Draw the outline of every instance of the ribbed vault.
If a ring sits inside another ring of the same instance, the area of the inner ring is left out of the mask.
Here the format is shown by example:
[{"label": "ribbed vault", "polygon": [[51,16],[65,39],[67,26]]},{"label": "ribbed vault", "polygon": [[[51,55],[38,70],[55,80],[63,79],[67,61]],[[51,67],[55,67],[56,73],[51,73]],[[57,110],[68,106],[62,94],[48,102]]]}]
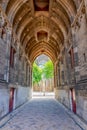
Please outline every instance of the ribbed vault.
[{"label": "ribbed vault", "polygon": [[[14,30],[17,35],[20,42],[29,58],[29,59],[32,63],[36,57],[42,53],[48,55],[52,60],[54,62],[56,61],[59,55],[61,50],[64,46],[64,41],[66,38],[70,27],[73,21],[75,15],[77,11],[77,2],[74,0],[9,0],[5,1],[5,7],[4,9],[11,23]],[[2,5],[3,1],[3,0],[1,2]]]}]

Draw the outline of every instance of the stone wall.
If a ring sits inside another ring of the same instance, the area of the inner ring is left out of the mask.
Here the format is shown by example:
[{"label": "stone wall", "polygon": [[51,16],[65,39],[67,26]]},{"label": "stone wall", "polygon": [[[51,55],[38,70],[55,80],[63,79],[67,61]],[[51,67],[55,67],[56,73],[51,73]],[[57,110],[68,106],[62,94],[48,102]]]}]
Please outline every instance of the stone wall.
[{"label": "stone wall", "polygon": [[[19,86],[21,87],[15,88],[14,94],[13,109],[15,109],[19,107],[25,103],[29,100],[31,99],[32,95],[31,96],[32,92],[31,88],[27,87],[23,87]],[[0,118],[1,118],[7,114],[9,113],[9,108],[10,94],[10,87],[9,89],[3,88],[1,90],[0,88]],[[3,87],[3,83],[2,86]]]},{"label": "stone wall", "polygon": [[65,106],[70,109],[70,104],[69,97],[70,99],[69,94],[69,90],[60,89],[56,89],[55,92],[55,96],[57,100]]},{"label": "stone wall", "polygon": [[[59,44],[60,48],[60,50],[58,53],[57,61],[54,62],[56,62],[54,66],[55,66],[54,75],[54,82],[56,89],[55,94],[56,92],[56,99],[58,100],[67,107],[72,110],[71,107],[71,97],[70,93],[73,89],[74,94],[72,95],[73,97],[73,103],[77,102],[76,103],[76,113],[82,118],[87,121],[87,69],[87,0],[77,0],[76,3],[77,8],[77,12],[76,16],[69,16],[72,18],[71,23],[71,25],[67,31],[68,34],[64,38],[64,43],[62,43],[63,47]],[[0,5],[0,118],[7,114],[9,110],[10,89],[14,87],[14,100],[13,107],[14,109],[18,107],[24,103],[29,99],[31,98],[31,94],[32,76],[32,69],[31,64],[29,60],[29,55],[26,53],[27,47],[24,51],[24,47],[18,38],[13,29],[11,24],[10,24],[6,15],[4,11],[6,7],[8,0],[6,1],[0,2],[3,5]]]},{"label": "stone wall", "polygon": [[75,69],[76,79],[76,86],[75,84],[76,92],[76,104],[77,114],[86,121],[87,121],[87,108],[86,110],[87,104],[87,43],[86,45],[87,39],[87,27],[86,12],[85,8],[84,3],[82,3],[80,9],[78,10],[78,14],[77,16],[79,17],[76,17],[76,23],[79,23],[75,25],[74,24],[74,28],[77,28],[74,30],[75,36],[75,41],[74,41],[77,46],[78,61],[78,65]]},{"label": "stone wall", "polygon": [[[8,20],[8,19],[0,5],[0,118],[1,118],[10,112],[14,109],[15,109],[23,104],[30,99],[31,99],[31,92],[32,94],[31,87],[31,68],[30,61],[29,61],[27,56],[17,37],[12,29],[12,28]],[[13,100],[13,107],[11,111],[9,107],[11,96],[11,89],[14,89]]]},{"label": "stone wall", "polygon": [[8,88],[8,84],[2,80],[0,80],[0,119],[7,114],[8,114],[9,110],[9,89],[6,88]]},{"label": "stone wall", "polygon": [[[9,90],[4,88],[5,89],[0,89],[0,118],[1,118],[9,112]],[[3,97],[3,95],[4,95],[4,96]]]},{"label": "stone wall", "polygon": [[[58,78],[57,81],[56,95],[56,99],[58,100],[67,107],[73,111],[73,110],[72,105],[75,107],[76,107],[76,114],[80,117],[86,121],[87,121],[87,42],[87,9],[85,9],[85,5],[86,3],[87,4],[86,0],[85,0],[85,4],[82,0],[80,3],[80,5],[78,8],[77,14],[74,19],[73,24],[72,22],[71,28],[65,41],[65,47],[63,52],[61,51],[60,57],[57,65],[57,69],[56,71],[57,73],[56,78]],[[73,92],[73,104],[72,103],[71,95],[70,94],[71,90],[75,90]],[[64,71],[64,76],[62,76],[62,71]],[[72,64],[72,60],[73,62],[73,67]],[[67,88],[66,90],[66,86],[67,84]]]},{"label": "stone wall", "polygon": [[15,89],[15,93],[14,96],[15,94],[14,99],[14,108],[16,108],[23,104],[32,98],[32,92],[31,88],[27,87],[20,87],[22,86],[18,87],[19,88]]},{"label": "stone wall", "polygon": [[76,95],[77,103],[77,113],[79,116],[80,117],[86,121],[87,123],[87,91],[83,90],[79,90],[79,92],[78,90]]},{"label": "stone wall", "polygon": [[87,0],[84,0],[85,4],[86,14],[86,19],[87,17]]},{"label": "stone wall", "polygon": [[[4,79],[5,69],[6,63],[5,65],[6,61],[6,56],[5,58],[6,54],[6,50],[5,52],[6,48],[6,44],[2,41],[4,40],[0,39],[0,77],[3,81]],[[4,54],[3,55],[3,53],[4,53]]]}]

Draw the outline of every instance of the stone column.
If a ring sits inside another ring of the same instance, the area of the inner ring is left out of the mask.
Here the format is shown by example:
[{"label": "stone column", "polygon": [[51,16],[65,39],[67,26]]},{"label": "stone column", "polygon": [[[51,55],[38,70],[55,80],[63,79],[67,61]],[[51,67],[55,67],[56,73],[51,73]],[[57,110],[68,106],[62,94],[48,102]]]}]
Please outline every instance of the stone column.
[{"label": "stone column", "polygon": [[32,68],[30,64],[30,87],[32,87]]},{"label": "stone column", "polygon": [[60,85],[60,64],[58,62],[58,88]]},{"label": "stone column", "polygon": [[12,30],[9,26],[8,29],[6,33],[7,33],[6,36],[7,34],[6,39],[6,64],[5,71],[4,78],[8,83],[9,81],[9,69],[10,55],[10,50],[11,36]]},{"label": "stone column", "polygon": [[68,51],[68,44],[69,40],[68,42],[67,37],[64,42],[65,46],[65,57],[64,55],[65,59],[65,67],[64,65],[65,69],[65,80],[67,85],[69,85],[71,81],[70,79],[71,79],[70,71],[70,67],[71,63],[70,65],[70,59]]},{"label": "stone column", "polygon": [[27,61],[27,85],[29,88],[29,83],[28,85],[29,79],[29,63]]},{"label": "stone column", "polygon": [[57,88],[58,86],[58,61],[56,61],[54,65],[54,88]]},{"label": "stone column", "polygon": [[85,4],[86,16],[86,20],[87,18],[87,0],[84,0]]}]

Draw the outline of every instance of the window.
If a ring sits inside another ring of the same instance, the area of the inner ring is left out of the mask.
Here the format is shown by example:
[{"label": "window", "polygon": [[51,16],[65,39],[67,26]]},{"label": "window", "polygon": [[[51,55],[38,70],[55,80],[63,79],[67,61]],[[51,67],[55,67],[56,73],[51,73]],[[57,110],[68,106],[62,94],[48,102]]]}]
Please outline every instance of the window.
[{"label": "window", "polygon": [[12,67],[13,69],[14,65],[14,56],[16,52],[14,48],[11,46],[10,53],[10,67]]},{"label": "window", "polygon": [[24,63],[24,58],[22,61],[22,70],[24,71],[25,64]]},{"label": "window", "polygon": [[84,62],[86,62],[86,55],[87,54],[83,53],[84,58]]},{"label": "window", "polygon": [[5,30],[6,29],[2,28],[1,37],[3,39],[5,34]]},{"label": "window", "polygon": [[28,76],[27,78],[28,74],[28,64],[26,62],[26,86],[27,84],[27,80]]},{"label": "window", "polygon": [[74,66],[74,52],[72,47],[70,51],[69,51],[71,62],[71,68],[75,67]]}]

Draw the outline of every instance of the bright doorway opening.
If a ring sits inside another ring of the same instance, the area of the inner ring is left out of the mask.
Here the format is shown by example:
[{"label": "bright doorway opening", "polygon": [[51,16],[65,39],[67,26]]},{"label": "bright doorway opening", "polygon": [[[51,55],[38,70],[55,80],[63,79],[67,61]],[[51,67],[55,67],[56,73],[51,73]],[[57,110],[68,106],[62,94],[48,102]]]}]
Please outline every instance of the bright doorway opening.
[{"label": "bright doorway opening", "polygon": [[32,88],[33,92],[32,95],[33,99],[35,97],[45,98],[49,97],[53,98],[52,97],[54,98],[55,94],[54,96],[54,67],[53,63],[49,57],[43,54],[39,56],[35,59],[35,60],[33,64],[32,71]]}]

